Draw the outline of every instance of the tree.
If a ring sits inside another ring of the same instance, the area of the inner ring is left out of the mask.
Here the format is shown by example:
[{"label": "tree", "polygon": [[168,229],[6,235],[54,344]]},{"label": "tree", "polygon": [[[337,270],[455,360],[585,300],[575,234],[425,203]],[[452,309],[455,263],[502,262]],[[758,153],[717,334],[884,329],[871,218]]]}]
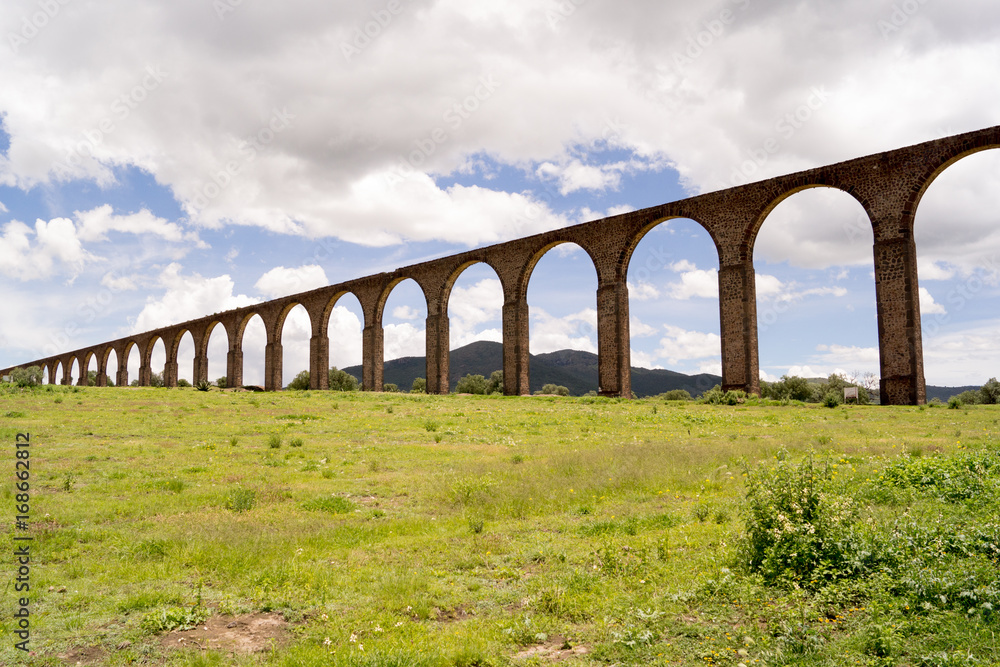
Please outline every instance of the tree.
[{"label": "tree", "polygon": [[216,380],[215,384],[221,389],[225,389],[227,387],[228,381],[226,376],[222,376]]},{"label": "tree", "polygon": [[310,388],[310,374],[308,370],[303,370],[287,385],[286,389],[293,390],[306,390]]},{"label": "tree", "polygon": [[97,385],[98,372],[95,370],[88,370],[87,375],[87,385],[92,387]]},{"label": "tree", "polygon": [[383,383],[383,392],[388,392],[392,393],[399,392],[399,388],[397,384],[393,383]]},{"label": "tree", "polygon": [[414,381],[411,387],[411,393],[426,393],[426,379],[418,377]]},{"label": "tree", "polygon": [[149,386],[154,387],[161,388],[164,386],[163,373],[151,373]]},{"label": "tree", "polygon": [[344,391],[357,391],[359,387],[358,380],[353,376],[342,370],[339,370],[335,367],[331,367],[329,374],[329,387],[331,390]]},{"label": "tree", "polygon": [[549,383],[544,385],[538,393],[542,395],[546,395],[569,396],[569,391],[567,387],[551,383]]},{"label": "tree", "polygon": [[692,396],[687,390],[681,389],[674,389],[661,394],[660,398],[664,400],[681,400],[688,401],[692,400]]},{"label": "tree", "polygon": [[31,366],[26,368],[17,368],[12,370],[11,375],[11,382],[20,387],[33,387],[42,384],[43,373],[39,366]]},{"label": "tree", "polygon": [[489,381],[483,375],[477,374],[469,374],[459,380],[456,386],[456,393],[474,394],[481,395],[486,394],[489,387]]},{"label": "tree", "polygon": [[490,394],[503,394],[504,390],[504,385],[503,370],[496,370],[491,375],[488,382],[487,393]]},{"label": "tree", "polygon": [[183,378],[179,378],[177,381],[177,386],[180,387],[184,388],[191,387],[192,385],[189,381]]},{"label": "tree", "polygon": [[995,404],[1000,403],[1000,381],[999,383],[995,377],[990,379],[979,389],[980,399],[981,404]]}]

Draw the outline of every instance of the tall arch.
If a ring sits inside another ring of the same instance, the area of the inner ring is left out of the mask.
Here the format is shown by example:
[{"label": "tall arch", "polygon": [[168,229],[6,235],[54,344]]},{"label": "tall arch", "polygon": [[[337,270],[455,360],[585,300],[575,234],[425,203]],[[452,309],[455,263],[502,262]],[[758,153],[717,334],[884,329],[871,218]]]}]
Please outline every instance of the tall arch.
[{"label": "tall arch", "polygon": [[430,361],[426,356],[428,332],[426,326],[428,312],[427,297],[421,285],[414,278],[400,277],[387,284],[377,306],[376,319],[383,331],[383,385],[395,384],[405,392],[411,388],[405,385],[412,372],[411,365],[402,360],[412,357],[426,357],[422,375],[425,379],[431,374]]},{"label": "tall arch", "polygon": [[196,343],[195,367],[196,383],[202,380],[223,385],[228,384],[228,357],[230,349],[229,335],[225,325],[215,320],[208,323],[202,336]]},{"label": "tall arch", "polygon": [[[144,387],[157,386],[164,386],[165,377],[169,372],[167,365],[167,354],[166,341],[159,335],[153,335],[148,339],[142,352],[142,362],[139,373],[139,385]],[[159,373],[157,368],[162,369]]]},{"label": "tall arch", "polygon": [[944,386],[980,385],[1000,372],[1000,352],[995,344],[1000,334],[1000,214],[1000,190],[997,186],[997,177],[1000,172],[1000,150],[976,150],[963,152],[929,174],[920,191],[914,216],[913,234],[919,271],[919,303],[922,345],[927,382],[931,385]]},{"label": "tall arch", "polygon": [[[496,370],[503,370],[503,321],[504,289],[498,273],[490,264],[482,261],[470,261],[462,264],[449,276],[442,294],[440,307],[447,323],[447,330],[448,368],[452,369],[452,357],[455,350],[475,343],[486,342],[500,343],[499,348],[488,345],[479,345],[471,351],[480,358],[484,355],[495,355],[483,370],[486,377]],[[454,371],[446,374],[449,386],[438,389],[445,394],[460,379]]]},{"label": "tall arch", "polygon": [[349,373],[360,383],[363,375],[363,333],[365,326],[365,314],[360,300],[357,295],[349,291],[338,291],[326,302],[319,320],[319,327],[311,343],[310,381],[313,389],[329,389],[329,369],[334,366],[339,370],[349,369]]},{"label": "tall arch", "polygon": [[[695,396],[712,387],[722,371],[722,348],[719,314],[719,254],[714,239],[705,227],[692,218],[660,219],[643,228],[630,243],[624,260],[623,273],[628,295],[628,328],[631,366],[644,369],[667,369],[693,376],[683,387]],[[660,392],[661,381],[655,372],[641,372],[638,377],[632,375],[630,383],[634,394],[639,397]]]},{"label": "tall arch", "polygon": [[[267,335],[266,324],[261,314],[254,311],[245,315],[240,322],[235,333],[236,346],[240,351],[240,357],[238,363],[238,372],[237,385],[264,386],[265,382]],[[248,348],[251,364],[247,365]]]},{"label": "tall arch", "polygon": [[117,377],[121,366],[117,351],[113,346],[109,345],[103,351],[101,365],[103,376],[102,382],[105,383],[101,386],[117,386]]},{"label": "tall arch", "polygon": [[[586,354],[599,355],[598,314],[598,277],[597,266],[592,255],[576,242],[559,240],[545,245],[533,254],[523,272],[521,292],[524,296],[528,330],[527,334],[528,352],[536,357],[539,366],[553,370],[550,381],[567,386],[575,395],[593,391],[608,393],[608,388],[601,385],[597,358],[589,359]],[[546,379],[539,372],[533,377],[524,358],[519,390],[523,393],[540,390]],[[570,375],[559,373],[557,368],[571,359],[578,360],[588,365],[581,373]],[[555,249],[558,258],[550,254]],[[566,350],[586,353],[580,355]]]},{"label": "tall arch", "polygon": [[304,305],[296,301],[287,304],[280,313],[276,322],[273,353],[275,362],[279,366],[275,370],[275,382],[276,388],[286,387],[300,371],[310,370],[310,345],[312,326],[309,314]]},{"label": "tall arch", "polygon": [[874,237],[871,220],[866,209],[858,199],[842,189],[813,185],[796,188],[778,198],[768,207],[766,218],[759,220],[751,248],[754,263],[760,372],[763,379],[774,380],[785,374],[806,377],[825,377],[835,372],[848,376],[878,373],[880,366],[872,248]]}]

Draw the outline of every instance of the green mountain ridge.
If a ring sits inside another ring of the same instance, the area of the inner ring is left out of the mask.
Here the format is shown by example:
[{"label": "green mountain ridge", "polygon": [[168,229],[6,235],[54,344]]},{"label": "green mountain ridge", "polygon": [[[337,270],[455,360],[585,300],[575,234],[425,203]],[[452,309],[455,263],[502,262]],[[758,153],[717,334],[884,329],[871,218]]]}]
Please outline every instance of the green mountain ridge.
[{"label": "green mountain ridge", "polygon": [[[562,350],[554,352],[529,356],[530,390],[534,392],[540,390],[544,384],[555,384],[567,387],[572,395],[579,396],[598,389],[598,356],[593,353],[575,350]],[[632,367],[632,391],[638,397],[655,395],[674,389],[684,389],[695,396],[721,382],[721,376],[707,374],[689,375],[662,369],[648,369]],[[493,371],[503,368],[503,347],[500,342],[478,341],[451,351],[449,370],[450,389],[454,390],[459,379],[470,374],[479,374],[488,378]],[[384,362],[384,382],[395,384],[403,390],[409,389],[416,378],[426,376],[426,357],[405,357]],[[361,378],[361,365],[342,369],[356,377]]]}]

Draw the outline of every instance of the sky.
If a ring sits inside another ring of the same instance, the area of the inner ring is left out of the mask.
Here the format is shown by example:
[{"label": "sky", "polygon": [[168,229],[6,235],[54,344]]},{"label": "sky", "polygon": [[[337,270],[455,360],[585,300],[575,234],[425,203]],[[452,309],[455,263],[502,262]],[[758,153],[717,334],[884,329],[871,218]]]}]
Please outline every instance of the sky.
[{"label": "sky", "polygon": [[[1000,16],[991,0],[802,1],[730,0],[711,2],[572,0],[379,0],[356,2],[229,0],[7,0],[0,13],[0,367],[506,240],[1000,123]],[[792,196],[767,217],[755,247],[761,378],[878,372],[871,228],[858,203],[840,191],[816,188]],[[934,385],[979,385],[1000,371],[1000,151],[964,158],[935,180],[918,208],[916,228],[926,381]],[[721,372],[716,252],[708,236],[693,220],[671,220],[645,236],[629,268],[632,364],[688,372]],[[583,250],[564,244],[544,255],[529,283],[531,353],[570,348],[596,352],[596,272]],[[451,347],[500,338],[502,294],[493,270],[479,264],[462,273],[450,302]],[[385,357],[423,356],[426,308],[416,284],[408,280],[392,291],[385,310]],[[348,295],[331,318],[331,364],[344,368],[361,362],[361,310]],[[283,332],[285,383],[308,366],[308,316],[294,310]],[[264,328],[255,319],[245,337],[245,382],[263,383]],[[224,376],[226,342],[220,329],[209,346],[209,377]],[[187,335],[179,353],[180,377],[190,379],[193,345]],[[154,371],[163,366],[162,345],[153,356]],[[139,358],[126,361],[135,379]]]}]

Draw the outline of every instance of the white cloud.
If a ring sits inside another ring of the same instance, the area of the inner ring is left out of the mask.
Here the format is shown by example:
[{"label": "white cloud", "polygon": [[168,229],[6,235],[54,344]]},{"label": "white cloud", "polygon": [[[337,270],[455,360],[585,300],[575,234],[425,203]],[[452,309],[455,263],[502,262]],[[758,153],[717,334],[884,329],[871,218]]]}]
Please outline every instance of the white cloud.
[{"label": "white cloud", "polygon": [[392,312],[392,316],[398,319],[407,320],[414,320],[419,319],[420,313],[414,308],[407,305],[395,307]]},{"label": "white cloud", "polygon": [[721,358],[721,338],[718,334],[686,330],[672,325],[664,325],[666,335],[661,339],[659,348],[655,353],[657,358],[663,359],[670,365],[675,365],[682,361],[714,357]]},{"label": "white cloud", "polygon": [[629,298],[640,302],[653,300],[659,298],[660,294],[659,290],[653,285],[647,282],[639,282],[638,284],[628,283]]},{"label": "white cloud", "polygon": [[502,286],[499,280],[490,278],[480,280],[468,287],[455,287],[450,294],[448,307],[449,317],[450,349],[455,349],[479,340],[502,342],[502,332],[501,325],[503,298]]},{"label": "white cloud", "polygon": [[[703,270],[693,269],[681,273],[681,282],[668,285],[668,293],[671,298],[682,300],[690,299],[694,297],[703,298],[718,298],[718,273],[716,269]],[[680,262],[679,265],[694,266],[687,262]]]},{"label": "white cloud", "polygon": [[946,314],[947,312],[943,305],[935,302],[934,298],[926,288],[920,287],[919,292],[920,311],[922,316],[934,314]]},{"label": "white cloud", "polygon": [[150,297],[130,328],[132,333],[142,332],[209,315],[214,313],[259,303],[259,299],[243,295],[234,294],[234,283],[228,274],[208,279],[197,274],[183,275],[183,266],[173,262],[161,272],[157,280],[159,287],[164,290],[159,297]]},{"label": "white cloud", "polygon": [[629,329],[631,337],[647,337],[655,335],[658,331],[658,328],[642,323],[636,316],[631,316],[630,319]]},{"label": "white cloud", "polygon": [[535,307],[530,310],[531,324],[529,347],[531,354],[539,354],[566,349],[573,349],[596,353],[597,349],[595,337],[597,318],[597,311],[589,308],[564,317],[554,317],[541,308]]},{"label": "white cloud", "polygon": [[921,261],[918,257],[918,275],[920,281],[943,281],[952,279],[955,275],[955,270],[944,262],[926,261]]},{"label": "white cloud", "polygon": [[384,359],[389,360],[403,357],[424,356],[426,352],[426,333],[424,329],[419,329],[408,322],[401,324],[388,324],[384,326]]},{"label": "white cloud", "polygon": [[640,351],[633,348],[630,352],[631,358],[631,366],[636,368],[657,369],[663,369],[662,365],[656,363],[653,355],[646,352]]},{"label": "white cloud", "polygon": [[948,386],[981,385],[991,377],[1000,377],[1000,348],[997,344],[1000,320],[994,319],[977,323],[973,326],[953,327],[936,334],[923,336],[923,347],[926,382],[931,385]]},{"label": "white cloud", "polygon": [[19,221],[12,221],[3,226],[0,236],[0,271],[3,275],[25,281],[46,279],[58,274],[68,274],[72,277],[78,274],[85,264],[96,259],[82,247],[74,222],[66,218],[55,218],[49,221],[37,219],[34,229]]},{"label": "white cloud", "polygon": [[275,267],[261,276],[254,286],[257,291],[270,299],[291,295],[330,285],[323,268],[317,265],[307,265],[297,268]]},{"label": "white cloud", "polygon": [[179,243],[186,242],[203,249],[208,247],[199,237],[196,232],[185,232],[181,226],[154,215],[145,208],[131,215],[114,215],[112,205],[106,204],[85,212],[76,211],[74,215],[78,223],[78,237],[83,241],[89,242],[98,241],[106,241],[108,232],[128,233],[135,235],[150,234],[171,242]]}]

